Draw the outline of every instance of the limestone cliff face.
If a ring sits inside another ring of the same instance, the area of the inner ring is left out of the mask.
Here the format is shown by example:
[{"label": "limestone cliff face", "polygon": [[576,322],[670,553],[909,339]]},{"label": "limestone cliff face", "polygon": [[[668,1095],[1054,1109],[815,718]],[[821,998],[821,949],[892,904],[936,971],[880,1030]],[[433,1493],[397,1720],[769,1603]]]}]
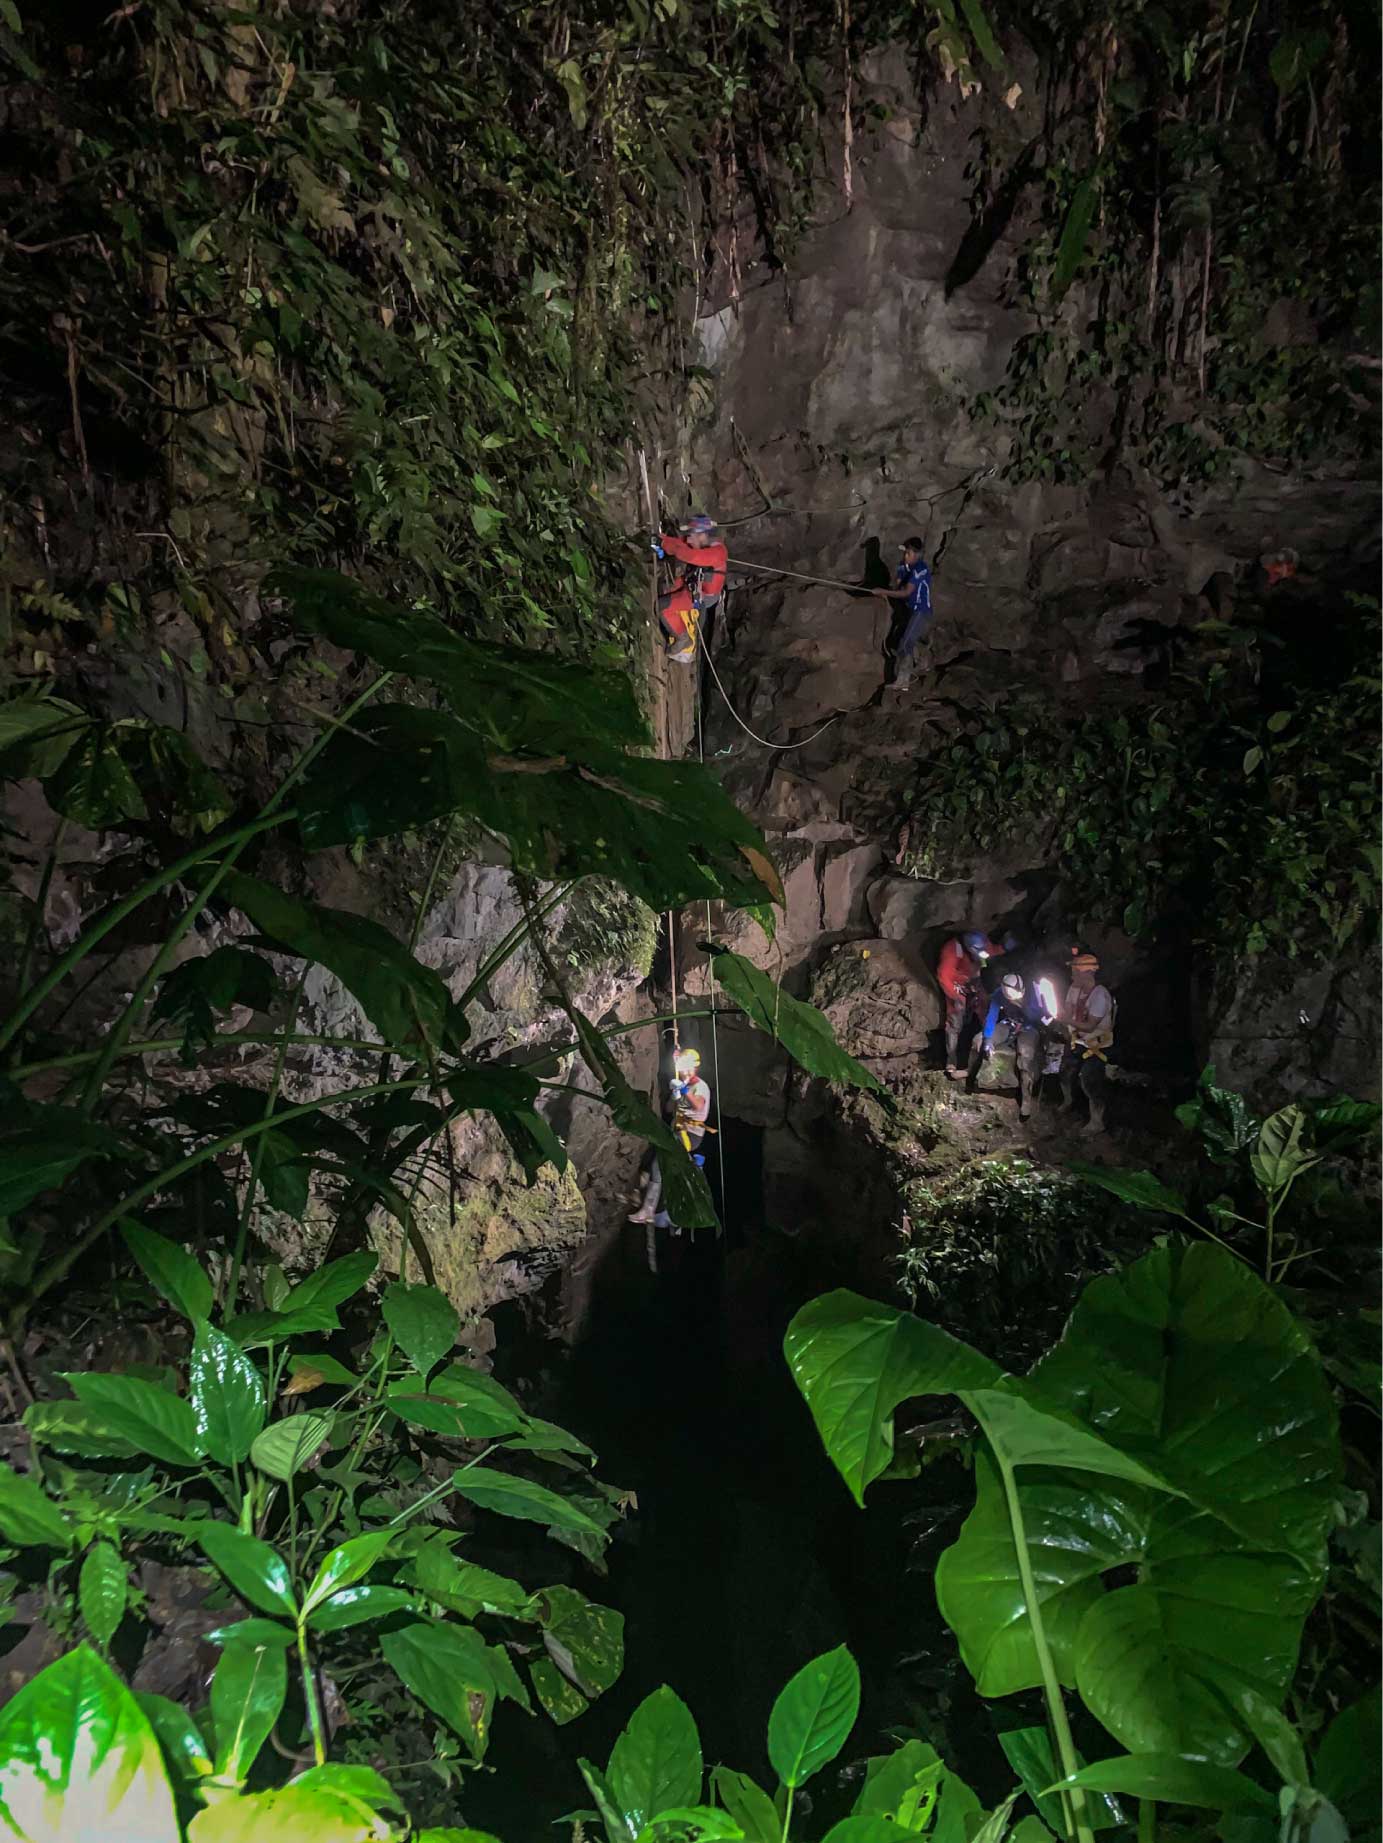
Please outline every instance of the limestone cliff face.
[{"label": "limestone cliff face", "polygon": [[[740,718],[775,748],[747,737],[712,681],[704,686],[706,755],[772,838],[789,903],[771,950],[749,924],[727,918],[723,935],[804,992],[815,975],[846,1038],[886,1074],[912,1066],[941,1021],[930,969],[944,935],[969,923],[1038,927],[1063,923],[1060,863],[1047,860],[1041,839],[1018,841],[1001,862],[976,856],[959,882],[922,882],[899,874],[895,861],[913,765],[953,728],[956,712],[1036,686],[1048,696],[1053,723],[1110,701],[1136,707],[1159,664],[1160,641],[1218,609],[1266,550],[1291,542],[1317,581],[1347,583],[1377,554],[1376,491],[1366,478],[1292,477],[1245,461],[1203,492],[1170,494],[1118,452],[1113,404],[1092,391],[1087,413],[1107,460],[1082,486],[1006,482],[1009,430],[974,414],[976,396],[996,386],[1027,319],[1004,301],[1015,243],[1002,240],[973,280],[949,295],[945,278],[971,222],[969,160],[976,131],[1031,134],[1036,119],[943,87],[918,110],[910,72],[891,54],[865,67],[862,86],[892,117],[855,148],[853,208],[837,200],[782,278],[747,276],[741,296],[700,320],[704,360],[714,376],[716,414],[665,467],[729,526],[731,556],[849,582],[884,580],[902,538],[919,531],[937,567],[931,665],[938,670],[907,694],[882,690],[886,604],[830,589],[741,574],[713,636],[713,662]],[[1252,987],[1211,995],[1199,968],[1096,917],[1084,924],[1120,993],[1122,1059],[1133,1068],[1173,1075],[1214,1059],[1227,1079],[1270,1097],[1295,1088],[1372,1087],[1371,972],[1354,965],[1303,980],[1289,968],[1262,967]],[[784,1122],[790,1083],[779,1065],[738,1037],[722,1102],[751,1120]],[[965,813],[956,811],[957,844],[963,855]],[[695,962],[690,926],[682,959]]]}]

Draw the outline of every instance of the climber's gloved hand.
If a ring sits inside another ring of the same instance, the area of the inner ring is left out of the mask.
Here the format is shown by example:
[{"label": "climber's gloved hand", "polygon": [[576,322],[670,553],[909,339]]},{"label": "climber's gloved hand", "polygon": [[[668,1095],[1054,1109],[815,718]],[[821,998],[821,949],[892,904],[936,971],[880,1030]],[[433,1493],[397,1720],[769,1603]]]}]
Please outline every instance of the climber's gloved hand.
[{"label": "climber's gloved hand", "polygon": [[649,546],[659,559],[665,559],[665,551],[661,543],[657,541],[653,541]]}]

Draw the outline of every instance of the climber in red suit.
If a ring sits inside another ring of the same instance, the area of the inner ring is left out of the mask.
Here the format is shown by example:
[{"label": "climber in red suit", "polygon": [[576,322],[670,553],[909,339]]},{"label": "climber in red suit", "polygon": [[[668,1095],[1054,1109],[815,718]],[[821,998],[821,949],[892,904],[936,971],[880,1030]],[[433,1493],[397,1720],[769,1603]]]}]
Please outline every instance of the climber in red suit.
[{"label": "climber in red suit", "polygon": [[684,538],[661,534],[653,546],[659,557],[667,557],[684,566],[670,591],[659,597],[658,613],[670,651],[680,655],[694,652],[696,625],[701,612],[718,599],[724,587],[727,558],[726,546],[717,538],[715,522],[705,514],[697,514],[687,521]]}]

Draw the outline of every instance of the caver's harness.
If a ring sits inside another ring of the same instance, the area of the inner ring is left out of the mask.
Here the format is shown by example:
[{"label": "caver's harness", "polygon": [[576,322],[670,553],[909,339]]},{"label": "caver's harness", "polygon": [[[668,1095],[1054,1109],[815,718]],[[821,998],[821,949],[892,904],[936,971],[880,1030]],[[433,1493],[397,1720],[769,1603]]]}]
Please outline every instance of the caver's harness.
[{"label": "caver's harness", "polygon": [[1111,992],[1109,1012],[1105,1018],[1077,1039],[1073,1030],[1072,1049],[1080,1053],[1082,1060],[1097,1059],[1103,1062],[1107,1061],[1106,1051],[1113,1046],[1117,1016],[1117,1002]]}]

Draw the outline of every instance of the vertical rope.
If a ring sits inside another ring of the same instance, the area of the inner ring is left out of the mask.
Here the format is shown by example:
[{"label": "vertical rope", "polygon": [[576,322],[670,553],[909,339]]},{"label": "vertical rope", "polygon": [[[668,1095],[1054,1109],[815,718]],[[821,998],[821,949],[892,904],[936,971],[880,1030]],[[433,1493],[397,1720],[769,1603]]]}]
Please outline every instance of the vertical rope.
[{"label": "vertical rope", "polygon": [[[724,1235],[728,1213],[725,1173],[723,1123],[721,1115],[719,1066],[718,1058],[717,985],[713,955],[710,961],[710,999],[712,1046],[713,1087],[722,1219],[718,1227],[718,1235]],[[703,767],[705,762],[701,688],[702,676],[698,668],[695,691],[695,712],[698,754]],[[704,627],[699,635],[700,650],[709,663],[709,647]],[[705,906],[707,938],[711,936],[712,921],[710,901],[708,897]],[[722,589],[720,612],[723,620],[728,599],[728,587]]]},{"label": "vertical rope", "polygon": [[[673,1050],[680,1048],[680,1037],[677,1008],[678,1000],[674,913],[670,908],[665,917],[669,957]],[[641,446],[639,453],[639,463],[645,514],[650,538],[656,540],[659,529],[655,512],[647,465],[646,452]],[[662,759],[671,758],[669,695],[665,662],[661,677],[655,672],[661,694],[663,736]],[[656,647],[659,632],[658,613],[658,564],[655,552],[651,559],[650,588],[650,636],[655,646],[654,659],[658,658]]]}]

